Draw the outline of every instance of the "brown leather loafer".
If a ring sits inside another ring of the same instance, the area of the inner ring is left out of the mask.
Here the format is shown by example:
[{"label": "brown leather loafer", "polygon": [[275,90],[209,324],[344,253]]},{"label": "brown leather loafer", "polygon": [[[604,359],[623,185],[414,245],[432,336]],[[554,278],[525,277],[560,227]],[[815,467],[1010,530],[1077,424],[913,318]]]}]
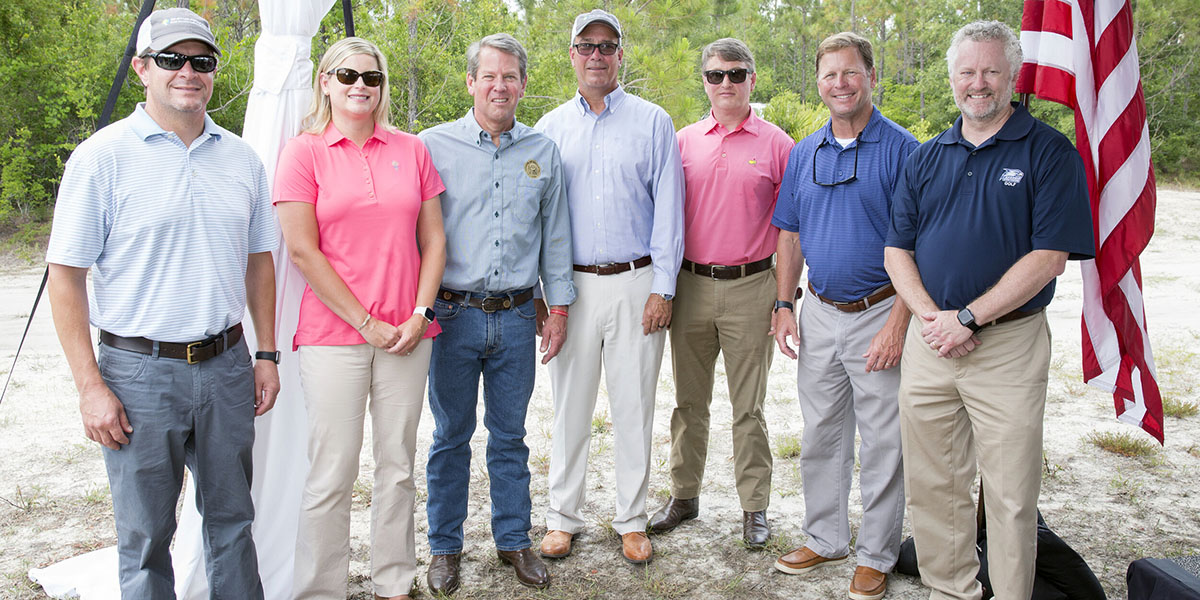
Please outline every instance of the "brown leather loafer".
[{"label": "brown leather loafer", "polygon": [[764,548],[770,536],[770,527],[767,519],[765,510],[762,511],[744,512],[743,521],[743,541],[748,548],[757,549]]},{"label": "brown leather loafer", "polygon": [[460,554],[432,555],[427,574],[427,583],[431,594],[448,596],[458,589],[460,582],[459,574]]},{"label": "brown leather loafer", "polygon": [[852,600],[879,600],[883,598],[886,592],[887,581],[887,574],[869,567],[859,565],[856,569],[849,590],[848,597]]},{"label": "brown leather loafer", "polygon": [[622,534],[622,553],[625,560],[632,564],[639,565],[646,564],[651,560],[652,554],[652,545],[646,533],[639,531]]},{"label": "brown leather loafer", "polygon": [[529,548],[513,551],[505,551],[497,550],[497,555],[502,562],[510,564],[514,567],[517,578],[521,584],[535,588],[547,588],[550,584],[550,577],[544,564]]},{"label": "brown leather loafer", "polygon": [[540,554],[543,558],[558,559],[568,557],[571,553],[574,534],[565,531],[557,530],[549,530],[541,543],[540,550]]},{"label": "brown leather loafer", "polygon": [[698,497],[690,499],[679,499],[672,496],[663,507],[653,515],[649,523],[649,530],[653,533],[664,533],[672,530],[684,521],[697,518],[699,505]]},{"label": "brown leather loafer", "polygon": [[776,570],[790,574],[803,574],[817,568],[824,566],[842,564],[847,560],[848,555],[832,558],[823,557],[805,546],[795,550],[779,558],[775,563]]}]

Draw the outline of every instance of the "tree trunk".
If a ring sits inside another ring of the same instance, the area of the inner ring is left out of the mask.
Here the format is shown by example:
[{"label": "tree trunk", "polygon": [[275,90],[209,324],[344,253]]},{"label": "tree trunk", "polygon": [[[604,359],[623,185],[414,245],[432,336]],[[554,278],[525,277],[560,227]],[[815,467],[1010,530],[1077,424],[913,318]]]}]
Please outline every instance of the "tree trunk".
[{"label": "tree trunk", "polygon": [[417,127],[417,119],[419,102],[419,88],[418,83],[419,67],[419,53],[417,40],[418,28],[418,15],[414,12],[408,18],[408,36],[409,70],[407,81],[407,132],[415,132]]}]

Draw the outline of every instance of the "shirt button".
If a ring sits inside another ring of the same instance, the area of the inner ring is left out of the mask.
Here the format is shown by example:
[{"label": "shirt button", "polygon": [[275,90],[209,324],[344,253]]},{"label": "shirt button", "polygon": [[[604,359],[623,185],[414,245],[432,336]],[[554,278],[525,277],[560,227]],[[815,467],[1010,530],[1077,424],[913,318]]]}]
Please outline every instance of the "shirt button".
[{"label": "shirt button", "polygon": [[968,176],[972,176],[974,174],[970,171],[968,171],[967,174]]},{"label": "shirt button", "polygon": [[499,154],[497,153],[495,154],[494,155],[494,159],[499,159]]},{"label": "shirt button", "polygon": [[499,188],[499,182],[495,182],[494,185],[494,187]]},{"label": "shirt button", "polygon": [[498,275],[499,273],[499,271],[498,270],[494,270],[494,275]]},{"label": "shirt button", "polygon": [[499,217],[499,213],[497,210],[494,214],[494,217],[498,218]]},{"label": "shirt button", "polygon": [[722,157],[726,157],[726,153],[723,152],[721,155]]},{"label": "shirt button", "polygon": [[494,246],[499,246],[499,242],[497,239],[494,243]]}]

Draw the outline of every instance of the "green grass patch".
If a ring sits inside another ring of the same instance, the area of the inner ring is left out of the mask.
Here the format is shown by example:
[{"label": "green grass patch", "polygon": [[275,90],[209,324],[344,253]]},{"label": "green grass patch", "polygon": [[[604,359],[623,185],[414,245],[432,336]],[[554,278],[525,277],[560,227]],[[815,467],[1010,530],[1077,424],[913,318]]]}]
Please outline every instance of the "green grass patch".
[{"label": "green grass patch", "polygon": [[1158,449],[1155,443],[1148,438],[1137,436],[1128,432],[1098,432],[1094,431],[1083,438],[1088,442],[1105,451],[1128,457],[1148,457],[1157,453]]},{"label": "green grass patch", "polygon": [[775,437],[775,455],[784,459],[798,458],[801,454],[801,436],[792,434],[786,434]]},{"label": "green grass patch", "polygon": [[1164,396],[1162,399],[1163,412],[1165,416],[1173,417],[1182,419],[1194,416],[1200,413],[1200,404],[1193,402],[1180,399],[1174,396]]}]

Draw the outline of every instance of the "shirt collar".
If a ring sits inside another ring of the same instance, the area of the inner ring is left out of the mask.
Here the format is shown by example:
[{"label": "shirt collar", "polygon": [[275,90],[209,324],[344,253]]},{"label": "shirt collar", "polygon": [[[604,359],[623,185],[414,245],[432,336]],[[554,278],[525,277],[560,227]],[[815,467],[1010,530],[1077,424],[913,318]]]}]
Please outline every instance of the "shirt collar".
[{"label": "shirt collar", "polygon": [[[474,115],[474,109],[472,106],[458,122],[465,137],[480,147],[484,147],[485,144],[491,147],[495,147],[490,136],[479,124]],[[512,128],[501,134],[501,149],[508,144],[503,140],[507,137],[511,141],[507,143],[514,143],[520,139],[532,129],[514,118],[514,124]]]},{"label": "shirt collar", "polygon": [[[605,112],[616,112],[620,107],[627,95],[622,86],[618,84],[618,87],[605,96]],[[587,101],[577,89],[574,100],[574,104],[580,112],[580,114],[586,114],[591,111],[590,106]]]},{"label": "shirt collar", "polygon": [[[139,102],[130,117],[130,127],[143,141],[154,135],[164,135],[169,133],[157,123],[145,110],[145,102]],[[200,137],[206,137],[220,138],[222,134],[221,130],[206,112],[204,118],[204,127]]]},{"label": "shirt collar", "polygon": [[[748,117],[738,126],[732,131],[727,133],[734,133],[739,131],[743,131],[757,137],[761,126],[762,120],[751,106]],[[713,133],[720,124],[710,109],[707,117],[701,121],[702,127],[705,134]]]},{"label": "shirt collar", "polygon": [[[326,126],[325,130],[322,134],[322,138],[328,146],[332,147],[337,144],[342,140],[346,138],[331,121]],[[387,143],[386,133],[386,129],[376,122],[372,135],[370,139],[375,139],[382,143]]]},{"label": "shirt collar", "polygon": [[[1001,128],[992,138],[1009,141],[1022,139],[1029,133],[1033,126],[1034,119],[1025,106],[1017,102],[1011,102],[1014,112],[1010,115]],[[938,142],[945,145],[967,143],[962,136],[962,116],[960,115],[951,127],[937,138]],[[987,145],[987,140],[980,146]]]},{"label": "shirt collar", "polygon": [[[858,136],[857,139],[863,142],[879,142],[881,139],[881,130],[883,126],[883,118],[878,108],[873,105],[871,115],[866,125],[862,131]],[[832,130],[832,119],[828,119],[823,129],[824,139],[828,144],[835,144],[837,139]]]}]

